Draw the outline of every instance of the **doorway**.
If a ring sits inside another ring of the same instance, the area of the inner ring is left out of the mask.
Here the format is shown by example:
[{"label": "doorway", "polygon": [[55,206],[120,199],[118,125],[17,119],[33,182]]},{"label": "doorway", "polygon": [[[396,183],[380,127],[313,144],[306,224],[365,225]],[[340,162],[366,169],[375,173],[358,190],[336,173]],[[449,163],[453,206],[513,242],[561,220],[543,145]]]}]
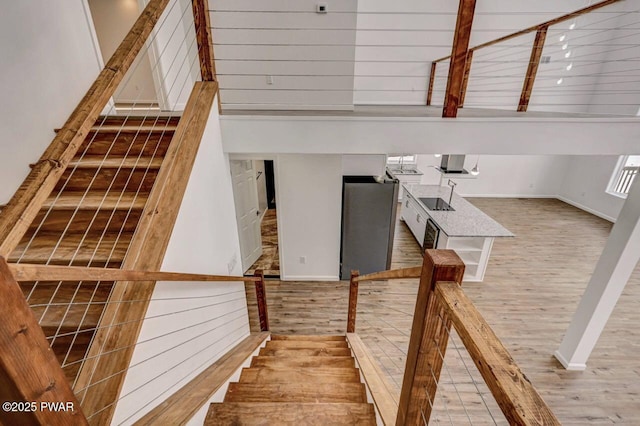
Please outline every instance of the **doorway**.
[{"label": "doorway", "polygon": [[234,197],[235,201],[243,269],[245,275],[253,275],[256,270],[261,269],[266,277],[273,278],[280,278],[280,255],[278,235],[276,200],[276,186],[273,160],[240,160],[230,159]]},{"label": "doorway", "polygon": [[[122,40],[137,20],[141,11],[137,0],[87,0],[97,40],[97,48],[100,52],[104,63],[108,62]],[[142,111],[146,109],[155,110],[159,108],[158,99],[152,71],[151,61],[148,54],[140,54],[135,60],[125,78],[124,83],[119,86],[113,96],[113,100],[116,108],[124,111],[133,109]]]}]

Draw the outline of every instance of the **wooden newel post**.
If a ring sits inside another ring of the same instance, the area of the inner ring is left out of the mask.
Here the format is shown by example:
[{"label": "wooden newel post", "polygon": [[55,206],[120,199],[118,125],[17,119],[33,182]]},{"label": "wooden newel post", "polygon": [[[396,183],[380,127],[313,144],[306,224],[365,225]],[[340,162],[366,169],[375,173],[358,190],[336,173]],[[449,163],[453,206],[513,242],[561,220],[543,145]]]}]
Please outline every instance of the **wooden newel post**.
[{"label": "wooden newel post", "polygon": [[3,406],[0,410],[0,424],[9,425],[87,425],[87,421],[73,392],[42,330],[28,305],[18,284],[12,275],[4,258],[0,257],[0,402]]},{"label": "wooden newel post", "polygon": [[357,279],[359,275],[359,271],[351,271],[350,283],[349,296],[348,317],[347,324],[347,333],[355,333],[355,326],[357,310],[358,287],[358,283]]},{"label": "wooden newel post", "polygon": [[255,282],[256,295],[258,311],[260,326],[261,331],[269,331],[269,326],[268,313],[264,279],[264,275],[262,270],[256,270],[253,275],[261,280]]},{"label": "wooden newel post", "polygon": [[423,423],[423,415],[428,422],[431,411],[430,402],[434,400],[442,364],[448,341],[450,321],[443,323],[439,313],[442,309],[437,302],[434,292],[436,283],[440,281],[449,281],[461,283],[464,273],[464,263],[453,250],[435,250],[427,249],[425,253],[417,297],[403,383],[401,392],[396,425],[417,425]]}]

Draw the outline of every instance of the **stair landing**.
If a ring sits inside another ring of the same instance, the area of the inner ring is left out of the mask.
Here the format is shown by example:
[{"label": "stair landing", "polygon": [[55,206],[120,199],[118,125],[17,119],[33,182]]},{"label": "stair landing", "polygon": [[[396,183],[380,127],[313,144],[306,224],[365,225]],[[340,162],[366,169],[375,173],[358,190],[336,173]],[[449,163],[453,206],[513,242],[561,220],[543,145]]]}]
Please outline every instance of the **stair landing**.
[{"label": "stair landing", "polygon": [[204,425],[245,425],[249,426],[266,425],[376,425],[374,404],[367,403],[366,390],[344,336],[307,336],[273,335],[252,361],[249,368],[244,368],[238,382],[230,383],[223,402],[211,404]]}]

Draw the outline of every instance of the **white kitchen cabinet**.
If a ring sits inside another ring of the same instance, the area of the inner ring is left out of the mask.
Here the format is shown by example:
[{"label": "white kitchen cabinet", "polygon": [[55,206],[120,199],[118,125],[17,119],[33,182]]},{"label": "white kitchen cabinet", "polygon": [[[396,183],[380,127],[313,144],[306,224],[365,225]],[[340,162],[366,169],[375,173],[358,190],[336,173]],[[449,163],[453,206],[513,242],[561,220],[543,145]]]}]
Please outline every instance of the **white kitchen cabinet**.
[{"label": "white kitchen cabinet", "polygon": [[414,171],[404,173],[395,171],[394,169],[389,169],[388,167],[388,171],[391,176],[399,180],[399,185],[398,202],[402,202],[405,200],[405,196],[406,192],[403,184],[420,184],[423,173],[416,169],[411,169]]},{"label": "white kitchen cabinet", "polygon": [[449,237],[444,232],[440,232],[437,247],[439,249],[453,249],[465,264],[465,268],[464,281],[482,281],[483,280],[494,239],[493,237]]},{"label": "white kitchen cabinet", "polygon": [[428,216],[420,206],[417,201],[407,193],[405,199],[402,204],[401,216],[420,245],[422,246],[426,229],[426,224]]}]

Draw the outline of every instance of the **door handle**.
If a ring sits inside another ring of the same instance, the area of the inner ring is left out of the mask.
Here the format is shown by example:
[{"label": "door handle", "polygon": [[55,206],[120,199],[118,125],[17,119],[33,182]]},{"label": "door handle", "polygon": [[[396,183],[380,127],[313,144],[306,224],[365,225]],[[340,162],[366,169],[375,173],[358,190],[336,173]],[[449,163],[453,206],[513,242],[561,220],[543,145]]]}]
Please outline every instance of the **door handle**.
[{"label": "door handle", "polygon": [[257,217],[258,216],[260,215],[260,211],[258,209],[256,212]]}]

